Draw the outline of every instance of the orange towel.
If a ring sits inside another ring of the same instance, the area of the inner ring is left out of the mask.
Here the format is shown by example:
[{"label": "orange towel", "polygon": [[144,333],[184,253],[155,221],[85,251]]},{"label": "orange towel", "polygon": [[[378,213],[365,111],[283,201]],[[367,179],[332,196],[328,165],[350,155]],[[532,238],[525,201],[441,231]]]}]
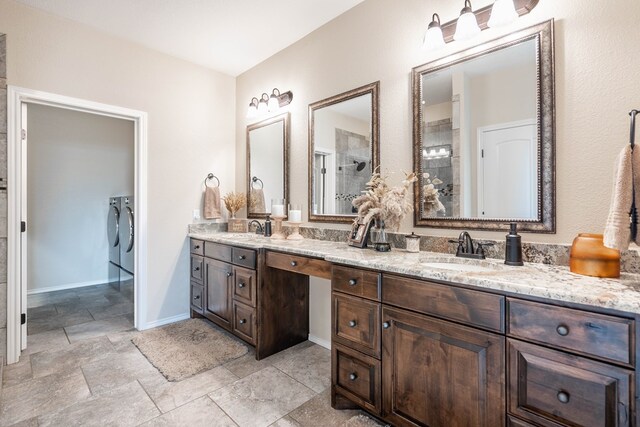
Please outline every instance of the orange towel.
[{"label": "orange towel", "polygon": [[205,219],[218,219],[222,217],[220,207],[221,209],[221,203],[220,196],[219,187],[207,187],[204,193],[204,208],[203,210]]}]

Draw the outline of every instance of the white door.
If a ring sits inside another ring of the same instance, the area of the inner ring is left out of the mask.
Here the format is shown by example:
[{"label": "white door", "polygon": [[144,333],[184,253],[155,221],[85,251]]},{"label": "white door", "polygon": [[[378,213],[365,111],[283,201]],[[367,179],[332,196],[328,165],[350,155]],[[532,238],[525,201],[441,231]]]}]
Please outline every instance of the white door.
[{"label": "white door", "polygon": [[535,122],[531,120],[523,122],[511,123],[488,127],[478,129],[479,154],[478,181],[478,211],[480,217],[492,218],[529,219],[537,218],[538,214],[537,128]]}]

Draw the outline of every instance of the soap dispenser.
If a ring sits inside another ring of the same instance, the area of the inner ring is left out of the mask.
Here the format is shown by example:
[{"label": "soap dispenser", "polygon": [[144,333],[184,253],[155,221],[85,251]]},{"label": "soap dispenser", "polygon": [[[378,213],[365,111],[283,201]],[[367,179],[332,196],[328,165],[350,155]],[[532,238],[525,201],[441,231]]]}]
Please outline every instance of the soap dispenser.
[{"label": "soap dispenser", "polygon": [[267,217],[264,224],[264,236],[266,237],[270,237],[272,234],[272,224],[270,218],[270,216],[267,216]]},{"label": "soap dispenser", "polygon": [[517,224],[513,222],[510,225],[510,232],[506,236],[505,263],[506,265],[517,266],[523,266],[524,264],[522,258],[522,249],[521,236],[517,234]]}]

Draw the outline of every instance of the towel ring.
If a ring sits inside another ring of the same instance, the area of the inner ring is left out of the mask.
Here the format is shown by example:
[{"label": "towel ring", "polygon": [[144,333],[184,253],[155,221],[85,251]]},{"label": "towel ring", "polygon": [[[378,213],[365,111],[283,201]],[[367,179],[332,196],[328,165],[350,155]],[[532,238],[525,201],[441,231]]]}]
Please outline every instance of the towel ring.
[{"label": "towel ring", "polygon": [[214,175],[211,173],[209,173],[205,179],[204,181],[204,185],[207,187],[209,187],[210,186],[206,183],[210,180],[215,179],[217,183],[216,187],[218,187],[220,186],[220,182],[218,178]]},{"label": "towel ring", "polygon": [[263,189],[264,187],[263,181],[255,176],[253,177],[252,178],[251,188],[254,189],[255,189],[254,184],[255,186],[256,182],[259,182],[261,186],[260,189]]}]

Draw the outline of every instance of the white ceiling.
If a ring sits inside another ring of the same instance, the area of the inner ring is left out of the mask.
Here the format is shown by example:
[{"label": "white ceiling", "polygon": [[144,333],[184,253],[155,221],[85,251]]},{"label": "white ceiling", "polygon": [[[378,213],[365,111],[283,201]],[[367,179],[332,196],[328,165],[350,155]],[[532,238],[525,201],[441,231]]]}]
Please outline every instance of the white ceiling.
[{"label": "white ceiling", "polygon": [[86,25],[122,38],[139,43],[150,48],[235,76],[249,69],[365,0],[107,0],[16,0],[19,2]]}]

